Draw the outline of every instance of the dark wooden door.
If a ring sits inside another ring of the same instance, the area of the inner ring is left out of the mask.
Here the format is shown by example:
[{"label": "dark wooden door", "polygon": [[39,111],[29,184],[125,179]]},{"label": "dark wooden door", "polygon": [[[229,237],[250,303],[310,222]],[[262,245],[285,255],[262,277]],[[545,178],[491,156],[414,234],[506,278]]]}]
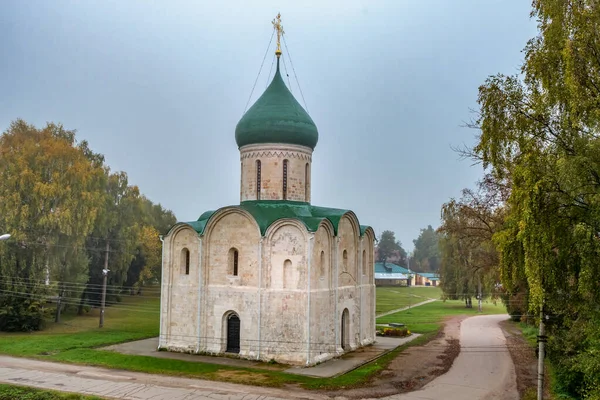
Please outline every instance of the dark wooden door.
[{"label": "dark wooden door", "polygon": [[227,325],[227,345],[226,352],[233,353],[240,353],[240,321],[239,317],[235,314],[231,314],[228,318]]}]

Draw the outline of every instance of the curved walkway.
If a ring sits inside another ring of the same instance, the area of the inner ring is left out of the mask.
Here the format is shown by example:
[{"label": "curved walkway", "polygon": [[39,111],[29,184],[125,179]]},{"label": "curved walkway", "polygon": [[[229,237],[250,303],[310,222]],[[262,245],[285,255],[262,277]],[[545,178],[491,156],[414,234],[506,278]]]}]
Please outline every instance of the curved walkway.
[{"label": "curved walkway", "polygon": [[404,307],[386,312],[379,314],[376,315],[376,318],[378,318],[393,314],[399,312],[414,308],[422,305],[437,301],[437,299],[430,299],[425,301],[417,303],[413,305]]},{"label": "curved walkway", "polygon": [[481,399],[492,400],[513,400],[519,398],[516,385],[516,376],[514,366],[506,344],[504,335],[497,323],[507,319],[508,315],[486,315],[467,318],[461,324],[461,334],[460,338],[461,352],[447,373],[435,379],[418,391],[387,397],[391,400],[432,400],[436,399],[453,400],[477,400]]}]

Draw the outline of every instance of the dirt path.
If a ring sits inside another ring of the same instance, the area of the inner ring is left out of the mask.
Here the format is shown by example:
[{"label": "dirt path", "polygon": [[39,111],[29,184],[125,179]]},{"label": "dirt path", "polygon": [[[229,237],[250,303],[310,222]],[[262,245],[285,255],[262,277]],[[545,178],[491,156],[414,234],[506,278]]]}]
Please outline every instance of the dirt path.
[{"label": "dirt path", "polygon": [[460,353],[447,373],[435,379],[418,391],[388,397],[394,400],[439,399],[448,400],[514,400],[520,398],[517,389],[515,369],[501,329],[499,323],[507,319],[508,315],[482,315],[464,319],[461,324],[460,345]]},{"label": "dirt path", "polygon": [[[535,349],[531,347],[515,324],[507,320],[499,323],[506,338],[507,346],[509,349],[511,357],[515,366],[517,387],[520,397],[523,398],[526,394],[532,398],[537,397],[537,359]],[[550,398],[549,378],[547,370],[545,376],[544,398]]]},{"label": "dirt path", "polygon": [[352,399],[373,398],[378,398],[419,389],[437,377],[447,372],[460,351],[459,339],[460,333],[460,323],[466,316],[457,316],[446,320],[444,328],[436,338],[423,346],[410,347],[401,353],[367,386],[360,388],[323,392],[331,397]]}]

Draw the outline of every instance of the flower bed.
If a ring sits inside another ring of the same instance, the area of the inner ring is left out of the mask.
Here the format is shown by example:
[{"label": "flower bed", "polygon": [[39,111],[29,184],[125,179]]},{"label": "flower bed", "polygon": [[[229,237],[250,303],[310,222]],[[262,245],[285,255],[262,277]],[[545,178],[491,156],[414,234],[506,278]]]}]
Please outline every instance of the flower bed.
[{"label": "flower bed", "polygon": [[399,337],[406,337],[411,335],[411,331],[406,328],[386,327],[385,328],[381,328],[376,331],[377,336]]}]

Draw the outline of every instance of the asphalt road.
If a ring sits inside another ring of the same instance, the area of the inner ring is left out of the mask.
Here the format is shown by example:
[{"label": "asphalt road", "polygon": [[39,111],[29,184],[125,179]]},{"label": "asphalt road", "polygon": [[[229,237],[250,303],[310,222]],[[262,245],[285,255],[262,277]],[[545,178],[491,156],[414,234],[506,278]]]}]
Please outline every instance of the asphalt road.
[{"label": "asphalt road", "polygon": [[[0,356],[0,382],[95,395],[110,398],[134,400],[214,400],[218,399],[243,400],[309,399],[319,400],[328,398],[319,394],[305,391],[295,392],[286,390],[233,384],[139,373]],[[463,321],[461,327],[461,352],[448,373],[437,378],[420,390],[410,393],[387,397],[391,400],[475,400],[479,399],[494,400],[518,400],[514,367],[498,323],[508,316],[475,316]]]},{"label": "asphalt road", "polygon": [[476,400],[480,399],[493,400],[518,400],[519,396],[517,391],[515,369],[509,352],[506,346],[505,337],[498,324],[501,320],[505,320],[509,317],[505,315],[473,316],[461,322],[461,332],[460,336],[461,352],[447,373],[435,379],[418,391],[389,397],[394,400]]}]

